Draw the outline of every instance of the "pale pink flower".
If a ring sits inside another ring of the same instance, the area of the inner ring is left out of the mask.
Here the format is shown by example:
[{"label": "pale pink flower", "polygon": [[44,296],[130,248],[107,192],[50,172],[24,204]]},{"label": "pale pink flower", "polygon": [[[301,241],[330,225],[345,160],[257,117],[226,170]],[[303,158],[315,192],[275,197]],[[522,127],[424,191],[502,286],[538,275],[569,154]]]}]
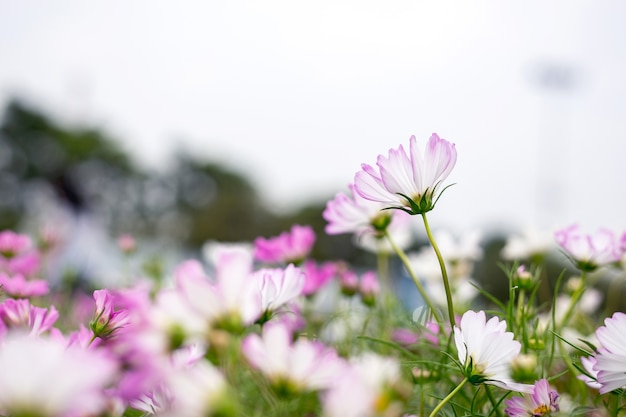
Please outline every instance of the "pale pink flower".
[{"label": "pale pink flower", "polygon": [[604,326],[599,327],[596,331],[596,336],[600,345],[595,356],[596,364],[592,367],[597,373],[597,382],[602,386],[599,390],[601,394],[607,393],[626,386],[626,314],[619,312],[615,312],[612,317],[605,319]]},{"label": "pale pink flower", "polygon": [[585,234],[581,232],[578,225],[573,225],[566,228],[559,230],[555,233],[555,238],[557,242],[579,269],[587,271],[592,271],[599,267],[619,262],[624,252],[619,238],[611,230],[601,229],[594,234]]},{"label": "pale pink flower", "polygon": [[505,400],[506,407],[505,412],[511,417],[537,417],[548,416],[559,411],[558,400],[559,396],[556,390],[552,390],[546,378],[536,382],[529,396],[518,396]]},{"label": "pale pink flower", "polygon": [[272,264],[281,263],[286,264],[290,263],[299,264],[308,256],[315,242],[316,237],[313,229],[309,226],[294,225],[289,232],[283,232],[278,236],[267,239],[262,237],[256,238],[254,242],[254,257],[259,261]]},{"label": "pale pink flower", "polygon": [[381,356],[370,352],[360,356],[351,358],[348,366],[342,374],[337,376],[336,380],[322,397],[323,415],[327,417],[356,417],[386,415],[384,416],[402,416],[404,409],[401,399],[402,397],[400,364],[393,358]]},{"label": "pale pink flower", "polygon": [[42,280],[26,280],[24,276],[20,274],[18,274],[11,276],[0,272],[0,291],[1,291],[15,298],[26,298],[39,296],[47,294],[49,293],[48,281]]},{"label": "pale pink flower", "polygon": [[359,291],[363,299],[375,298],[379,294],[381,290],[380,283],[377,276],[375,272],[371,271],[366,271],[361,277],[359,287]]},{"label": "pale pink flower", "polygon": [[135,239],[132,235],[128,234],[121,234],[117,240],[117,244],[121,251],[126,254],[130,254],[134,252],[137,248],[137,243]]},{"label": "pale pink flower", "polygon": [[235,326],[229,330],[237,331],[252,323],[260,317],[263,311],[261,307],[261,295],[257,280],[252,278],[252,257],[249,251],[236,247],[224,247],[216,250],[215,279],[210,279],[204,272],[202,266],[198,261],[190,260],[183,263],[175,272],[176,286],[191,307],[205,318],[209,324],[217,327],[224,325]]},{"label": "pale pink flower", "polygon": [[379,155],[376,163],[378,170],[367,164],[362,164],[362,170],[357,173],[354,180],[355,190],[366,199],[382,203],[388,207],[397,208],[412,214],[420,214],[432,210],[438,198],[438,194],[441,184],[448,176],[456,164],[457,155],[455,145],[433,133],[428,142],[424,156],[420,153],[415,136],[410,137],[408,155],[401,144],[397,149],[390,149],[387,157]]},{"label": "pale pink flower", "polygon": [[520,354],[521,344],[513,339],[513,333],[506,331],[506,322],[494,317],[487,321],[484,311],[475,312],[470,310],[463,314],[460,323],[460,327],[454,326],[454,336],[460,364],[463,368],[463,372],[472,384],[484,383],[495,385],[504,389],[522,392],[532,392],[533,385],[515,383],[510,376],[511,362]]},{"label": "pale pink flower", "polygon": [[264,312],[272,312],[301,295],[305,282],[305,276],[300,269],[291,264],[284,269],[261,269],[253,273],[253,278],[258,280],[261,297],[261,307]]},{"label": "pale pink flower", "polygon": [[326,233],[332,235],[336,234],[353,233],[359,237],[365,234],[382,235],[392,221],[394,212],[383,209],[387,206],[382,203],[366,199],[356,192],[353,184],[349,184],[350,197],[343,193],[338,193],[333,200],[328,201],[325,209],[323,213],[323,217],[328,223],[325,228]]},{"label": "pale pink flower", "polygon": [[282,322],[269,322],[263,328],[263,335],[251,334],[244,339],[241,346],[244,356],[252,366],[262,372],[271,382],[279,390],[293,393],[327,388],[341,373],[345,366],[344,360],[339,357],[336,351],[319,342],[299,339],[292,343],[292,335],[290,329]]},{"label": "pale pink flower", "polygon": [[595,389],[599,389],[603,387],[598,381],[598,371],[595,369],[597,361],[594,356],[587,357],[581,356],[580,360],[586,373],[586,374],[577,375],[577,379],[581,380],[588,386]]},{"label": "pale pink flower", "polygon": [[0,409],[4,415],[34,415],[44,417],[100,415],[107,404],[104,390],[116,375],[116,363],[94,350],[87,350],[76,347],[67,347],[61,340],[31,337],[18,332],[8,334],[0,347],[0,367],[3,371],[0,375]]},{"label": "pale pink flower", "polygon": [[9,329],[18,329],[29,330],[31,335],[38,336],[51,329],[58,318],[59,314],[55,307],[51,305],[50,309],[33,306],[28,299],[21,299],[17,300],[11,299],[6,299],[0,306],[0,318]]}]

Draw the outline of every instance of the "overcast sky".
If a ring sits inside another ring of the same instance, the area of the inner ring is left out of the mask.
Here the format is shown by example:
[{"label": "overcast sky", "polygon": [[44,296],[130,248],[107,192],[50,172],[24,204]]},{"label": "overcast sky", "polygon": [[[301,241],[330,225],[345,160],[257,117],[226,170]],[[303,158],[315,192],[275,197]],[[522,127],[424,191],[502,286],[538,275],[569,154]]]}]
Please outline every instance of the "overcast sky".
[{"label": "overcast sky", "polygon": [[448,180],[457,184],[446,192],[432,216],[431,224],[451,228],[469,228],[490,225],[557,227],[579,222],[590,231],[600,226],[626,229],[625,187],[626,161],[626,4],[622,1],[338,1],[83,1],[0,1],[0,102],[22,96],[63,120],[103,127],[148,167],[161,167],[177,146],[249,174],[273,207],[284,210],[343,191],[363,162],[374,163],[377,155],[405,143],[413,133],[423,148],[432,131],[457,144],[458,164]]}]

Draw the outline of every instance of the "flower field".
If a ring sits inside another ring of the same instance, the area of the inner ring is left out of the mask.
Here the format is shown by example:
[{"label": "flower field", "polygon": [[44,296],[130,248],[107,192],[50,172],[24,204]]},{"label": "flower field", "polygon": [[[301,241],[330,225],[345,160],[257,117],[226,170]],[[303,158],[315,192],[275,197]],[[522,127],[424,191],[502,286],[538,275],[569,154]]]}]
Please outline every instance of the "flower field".
[{"label": "flower field", "polygon": [[[325,205],[326,234],[352,234],[354,243],[376,255],[377,269],[365,270],[341,259],[319,262],[310,255],[317,236],[309,225],[296,225],[277,236],[259,237],[250,242],[210,244],[203,258],[183,260],[157,280],[140,271],[127,271],[124,284],[92,291],[66,287],[47,278],[59,238],[49,234],[29,235],[8,229],[0,233],[0,415],[19,417],[155,416],[319,416],[323,417],[464,416],[529,416],[568,415],[611,416],[626,415],[626,314],[620,312],[620,298],[596,285],[624,267],[626,235],[606,230],[588,233],[581,227],[566,225],[545,235],[510,236],[502,251],[501,274],[506,286],[505,296],[491,293],[472,277],[474,264],[484,255],[477,235],[454,238],[429,223],[428,215],[455,189],[445,182],[458,160],[455,145],[433,133],[422,152],[416,138],[378,157],[374,165],[363,164],[346,193],[340,192]],[[118,239],[119,255],[132,260],[141,242],[126,234]],[[418,226],[429,242],[419,251],[408,252],[411,231]],[[569,264],[553,276],[547,263],[555,253]],[[404,278],[417,291],[408,304],[400,284]],[[615,280],[614,292],[622,286]]]}]

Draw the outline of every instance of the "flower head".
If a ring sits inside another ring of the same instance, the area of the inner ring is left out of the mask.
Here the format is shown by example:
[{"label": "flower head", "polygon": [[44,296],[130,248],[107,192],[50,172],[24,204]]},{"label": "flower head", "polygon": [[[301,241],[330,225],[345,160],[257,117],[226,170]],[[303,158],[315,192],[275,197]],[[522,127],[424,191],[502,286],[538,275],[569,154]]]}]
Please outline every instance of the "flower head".
[{"label": "flower head", "polygon": [[521,344],[513,339],[513,334],[506,331],[506,322],[494,317],[487,321],[484,311],[475,312],[470,310],[463,314],[460,323],[460,327],[454,327],[454,337],[460,363],[463,367],[463,372],[473,384],[483,383],[495,385],[505,389],[523,392],[530,392],[532,385],[515,383],[510,376],[510,369],[512,361],[520,352]]},{"label": "flower head", "polygon": [[379,155],[377,161],[378,173],[375,168],[367,164],[362,164],[362,170],[356,174],[354,182],[357,193],[366,199],[383,203],[389,208],[396,208],[412,214],[422,214],[433,209],[438,197],[438,190],[441,184],[447,177],[456,164],[457,155],[455,145],[433,133],[428,142],[424,156],[420,153],[415,136],[411,136],[408,155],[401,144],[397,149],[390,149],[387,157]]},{"label": "flower head", "polygon": [[506,400],[506,413],[511,417],[537,417],[548,416],[553,412],[559,412],[558,400],[559,396],[557,392],[551,389],[547,380],[543,379],[536,382],[533,388],[530,396],[514,397]]},{"label": "flower head", "polygon": [[624,252],[621,242],[618,238],[612,231],[604,229],[599,230],[594,234],[583,234],[580,230],[578,225],[573,225],[564,229],[558,230],[555,234],[555,238],[557,242],[580,270],[587,271],[593,271],[599,267],[614,263],[619,262]]},{"label": "flower head", "polygon": [[286,264],[290,263],[299,264],[308,256],[315,242],[316,237],[313,229],[309,226],[294,225],[289,232],[283,232],[278,236],[267,239],[260,237],[254,240],[254,257],[258,260],[269,263],[282,263]]},{"label": "flower head", "polygon": [[67,348],[64,341],[51,338],[32,337],[19,332],[11,332],[0,347],[0,366],[3,372],[0,378],[0,410],[10,415],[33,415],[45,417],[51,417],[71,415],[100,415],[106,405],[104,390],[115,375],[116,371],[116,363],[94,350],[87,350],[74,346]]},{"label": "flower head", "polygon": [[242,342],[242,350],[244,355],[253,367],[259,370],[268,377],[274,387],[279,393],[287,394],[320,389],[329,387],[332,381],[340,375],[343,371],[345,364],[335,351],[319,342],[299,339],[292,343],[292,336],[289,327],[281,322],[270,322],[264,326],[262,336],[255,334],[248,335]]},{"label": "flower head", "polygon": [[611,318],[605,319],[605,325],[600,327],[596,331],[596,336],[601,346],[598,350],[595,356],[596,363],[592,365],[597,374],[597,381],[601,386],[599,390],[601,394],[607,393],[626,386],[626,314],[617,311]]}]

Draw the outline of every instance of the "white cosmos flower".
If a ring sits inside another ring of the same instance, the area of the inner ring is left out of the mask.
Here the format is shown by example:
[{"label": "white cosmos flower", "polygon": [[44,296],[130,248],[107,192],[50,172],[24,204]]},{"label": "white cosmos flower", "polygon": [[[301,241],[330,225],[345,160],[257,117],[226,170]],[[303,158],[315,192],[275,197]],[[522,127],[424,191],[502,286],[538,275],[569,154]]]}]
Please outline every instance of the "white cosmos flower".
[{"label": "white cosmos flower", "polygon": [[100,415],[106,404],[103,390],[116,374],[116,363],[92,349],[88,350],[76,346],[66,347],[66,343],[60,339],[32,337],[24,333],[8,333],[0,348],[0,409],[3,415],[34,415],[44,417],[54,417],[64,415]]},{"label": "white cosmos flower", "polygon": [[396,149],[390,149],[387,157],[379,155],[376,163],[378,170],[367,164],[362,164],[362,170],[355,175],[354,183],[356,192],[366,199],[382,203],[389,207],[399,208],[412,214],[421,214],[432,210],[437,200],[441,184],[447,177],[455,166],[457,157],[455,145],[433,133],[428,141],[424,156],[419,150],[415,136],[411,136],[409,143],[409,155],[401,145]]},{"label": "white cosmos flower", "polygon": [[596,336],[601,346],[595,356],[596,363],[592,367],[597,373],[597,382],[601,384],[600,393],[603,394],[626,386],[626,314],[617,311],[611,318],[605,319],[605,325],[600,327],[596,331]]},{"label": "white cosmos flower", "polygon": [[458,358],[463,368],[465,376],[474,384],[483,383],[494,385],[510,390],[531,393],[533,385],[515,383],[510,376],[510,368],[512,360],[519,355],[521,344],[513,339],[513,334],[506,331],[506,322],[494,317],[487,321],[484,311],[475,312],[470,310],[463,315],[460,322],[460,328],[455,325],[454,330],[455,343],[458,353]]}]

